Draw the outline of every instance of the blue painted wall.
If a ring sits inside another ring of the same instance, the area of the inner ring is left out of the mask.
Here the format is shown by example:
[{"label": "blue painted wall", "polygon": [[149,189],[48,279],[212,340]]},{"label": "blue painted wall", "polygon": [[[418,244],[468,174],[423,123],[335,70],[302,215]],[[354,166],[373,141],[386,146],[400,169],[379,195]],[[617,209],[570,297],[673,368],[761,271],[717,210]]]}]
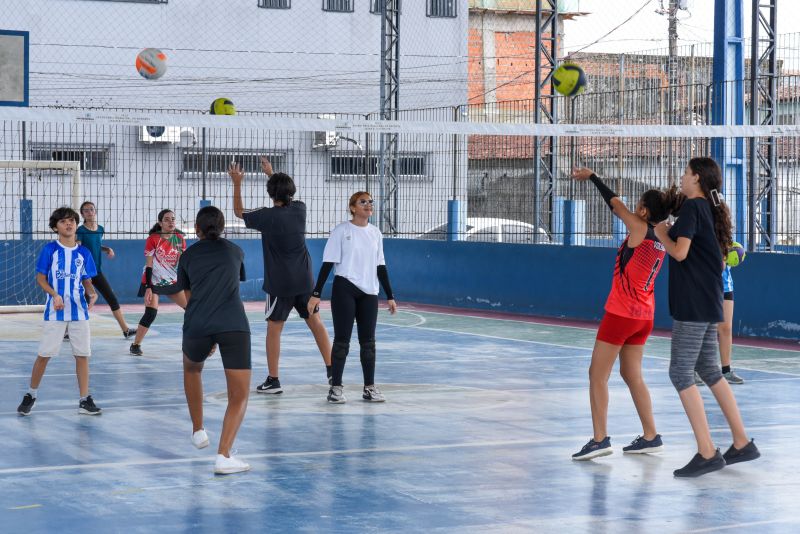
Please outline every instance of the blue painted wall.
[{"label": "blue painted wall", "polygon": [[[599,320],[610,285],[616,251],[612,248],[570,247],[547,245],[525,245],[385,239],[385,253],[398,302],[413,302],[574,319]],[[734,334],[800,340],[800,286],[795,275],[800,272],[800,255],[749,253],[744,263],[733,270],[736,298]],[[136,293],[143,264],[141,240],[129,241],[106,241],[115,249],[117,259],[103,262],[104,272],[123,303],[139,302]],[[241,287],[244,300],[260,300],[264,298],[261,290],[263,267],[260,239],[236,241],[245,250],[248,279]],[[667,265],[656,282],[657,315],[656,326],[670,328],[667,302]],[[321,260],[325,239],[310,239],[308,244],[314,263],[315,275]],[[13,261],[9,256],[2,261]]]}]

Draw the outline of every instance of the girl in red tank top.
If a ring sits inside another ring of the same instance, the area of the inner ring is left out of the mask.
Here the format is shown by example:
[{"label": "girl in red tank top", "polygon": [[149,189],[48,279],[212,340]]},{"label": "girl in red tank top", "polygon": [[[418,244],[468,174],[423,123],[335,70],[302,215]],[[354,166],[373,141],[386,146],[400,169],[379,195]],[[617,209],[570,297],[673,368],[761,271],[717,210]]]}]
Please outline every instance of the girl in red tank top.
[{"label": "girl in red tank top", "polygon": [[615,215],[625,223],[628,234],[617,253],[611,290],[605,305],[605,313],[600,325],[592,355],[590,370],[590,398],[594,435],[584,447],[571,457],[575,460],[587,460],[612,453],[610,438],[607,434],[608,380],[616,358],[620,355],[620,372],[630,391],[643,427],[643,434],[622,450],[626,453],[658,453],[663,447],[661,437],[656,431],[649,392],[641,373],[644,345],[652,329],[655,305],[654,292],[655,281],[664,261],[665,250],[654,234],[653,226],[677,210],[680,200],[676,187],[667,191],[649,190],[642,194],[633,213],[589,168],[575,168],[572,173],[576,180],[591,180]]}]

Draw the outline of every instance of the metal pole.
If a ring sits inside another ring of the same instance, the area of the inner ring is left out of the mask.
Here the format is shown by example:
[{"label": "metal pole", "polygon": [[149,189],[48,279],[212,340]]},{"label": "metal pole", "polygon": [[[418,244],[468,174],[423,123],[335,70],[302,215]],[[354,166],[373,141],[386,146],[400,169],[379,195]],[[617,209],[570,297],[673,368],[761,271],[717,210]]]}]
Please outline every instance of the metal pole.
[{"label": "metal pole", "polygon": [[[755,126],[760,124],[758,97],[759,92],[758,83],[759,69],[759,30],[760,26],[758,18],[759,14],[758,4],[760,0],[752,0],[751,52],[750,95],[750,123]],[[759,144],[756,136],[749,139],[750,150],[748,190],[748,242],[747,247],[750,252],[755,251],[756,235],[756,201],[759,171],[758,166],[758,158]]]}]

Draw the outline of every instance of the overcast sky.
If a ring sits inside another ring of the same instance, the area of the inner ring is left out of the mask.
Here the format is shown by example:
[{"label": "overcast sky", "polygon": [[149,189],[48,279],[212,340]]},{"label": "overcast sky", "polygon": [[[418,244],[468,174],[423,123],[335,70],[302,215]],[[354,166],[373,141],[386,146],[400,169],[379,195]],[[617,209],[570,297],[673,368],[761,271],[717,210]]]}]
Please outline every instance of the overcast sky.
[{"label": "overcast sky", "polygon": [[[565,22],[565,46],[567,54],[593,42],[624,21],[641,7],[645,6],[639,13],[621,27],[586,50],[596,52],[629,52],[668,48],[668,17],[655,12],[662,6],[660,0],[579,0],[580,11],[591,13]],[[714,13],[715,0],[688,0],[688,10],[678,12],[679,23],[678,28],[679,46],[713,41]],[[800,0],[778,0],[778,34],[800,32]],[[745,7],[744,20],[745,37],[749,37],[752,23],[750,16],[752,0],[744,0]],[[664,6],[668,5],[668,0],[663,0]]]}]

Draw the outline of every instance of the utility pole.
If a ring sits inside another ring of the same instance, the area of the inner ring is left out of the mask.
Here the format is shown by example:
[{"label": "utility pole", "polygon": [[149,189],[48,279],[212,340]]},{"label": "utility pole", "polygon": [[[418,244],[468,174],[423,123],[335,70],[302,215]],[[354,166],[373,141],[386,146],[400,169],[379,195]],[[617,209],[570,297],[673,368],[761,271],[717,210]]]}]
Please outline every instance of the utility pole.
[{"label": "utility pole", "polygon": [[[659,13],[668,15],[668,47],[667,72],[668,84],[666,97],[666,124],[675,124],[680,122],[677,107],[678,100],[677,96],[678,76],[678,55],[677,44],[678,38],[677,21],[677,13],[681,5],[680,0],[668,0],[668,7],[664,10],[662,1],[662,8]],[[674,152],[674,145],[671,139],[667,139],[667,151],[668,173],[669,183],[673,185],[676,181],[676,160]]]}]

